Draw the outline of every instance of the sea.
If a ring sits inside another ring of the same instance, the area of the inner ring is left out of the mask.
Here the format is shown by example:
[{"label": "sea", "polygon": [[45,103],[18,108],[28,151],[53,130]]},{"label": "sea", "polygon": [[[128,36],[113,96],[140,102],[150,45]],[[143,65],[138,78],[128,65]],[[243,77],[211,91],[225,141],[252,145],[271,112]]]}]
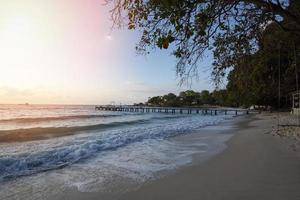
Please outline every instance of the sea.
[{"label": "sea", "polygon": [[[195,155],[208,157],[226,148],[226,142],[233,134],[212,133],[212,129],[221,130],[225,128],[224,124],[233,124],[237,119],[233,113],[215,115],[195,114],[183,114],[99,111],[92,105],[0,105],[0,199],[49,199],[56,195],[62,194],[66,191],[73,190],[81,192],[124,192],[130,187],[137,187],[147,181],[154,180],[183,166],[189,165],[193,160]],[[196,136],[196,139],[183,139]]]}]

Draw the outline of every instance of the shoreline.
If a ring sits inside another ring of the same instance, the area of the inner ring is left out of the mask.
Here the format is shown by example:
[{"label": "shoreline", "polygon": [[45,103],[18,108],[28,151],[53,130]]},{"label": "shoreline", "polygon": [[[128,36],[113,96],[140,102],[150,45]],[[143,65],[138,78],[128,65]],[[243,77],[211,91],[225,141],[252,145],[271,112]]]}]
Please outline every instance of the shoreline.
[{"label": "shoreline", "polygon": [[119,198],[123,200],[148,199],[174,199],[192,199],[235,200],[247,199],[264,200],[270,199],[275,200],[300,200],[300,153],[290,148],[292,141],[288,139],[283,139],[270,134],[275,124],[274,115],[270,114],[255,115],[254,118],[247,123],[241,126],[230,140],[226,142],[228,147],[222,152],[212,157],[205,162],[190,166],[180,170],[174,174],[141,186],[138,190],[129,192]]},{"label": "shoreline", "polygon": [[[7,174],[17,174],[17,177],[8,180],[1,184],[0,195],[6,199],[17,199],[21,198],[30,199],[34,199],[42,196],[42,199],[89,199],[91,195],[96,195],[91,198],[114,199],[120,197],[126,192],[134,190],[144,184],[156,179],[166,176],[191,163],[195,154],[202,154],[201,159],[208,157],[223,150],[224,143],[232,134],[218,134],[218,132],[231,129],[242,117],[233,120],[231,116],[218,118],[208,116],[207,118],[197,117],[191,117],[170,121],[157,122],[151,126],[142,127],[138,126],[131,131],[130,134],[139,136],[143,129],[149,130],[149,135],[141,133],[141,136],[147,136],[140,143],[135,140],[131,143],[125,145],[125,148],[110,149],[107,151],[100,151],[98,147],[106,146],[110,147],[126,138],[126,130],[132,129],[124,129],[124,136],[110,132],[112,140],[104,135],[97,136],[89,135],[78,136],[78,141],[72,137],[39,142],[11,144],[3,145],[4,155],[10,152],[14,153],[16,149],[24,150],[22,155],[7,160],[8,165],[1,166]],[[72,164],[67,167],[58,167],[62,163],[69,163],[88,154],[97,151],[94,158],[90,157],[77,163]],[[149,136],[160,132],[169,134],[170,137],[159,138]],[[26,169],[32,170],[28,175],[22,176]],[[185,132],[185,127],[190,127],[191,124],[195,127]],[[102,137],[108,138],[108,140],[97,140]],[[0,174],[4,177],[9,177],[5,174]],[[40,169],[47,169],[44,172]],[[24,153],[29,151],[29,155]],[[35,168],[35,164],[40,168]]]},{"label": "shoreline", "polygon": [[[230,131],[234,133],[232,137],[224,143],[228,146],[220,152],[205,159],[202,158],[198,159],[199,154],[195,155],[192,163],[181,167],[157,179],[148,181],[144,183],[139,187],[121,194],[105,194],[98,192],[79,192],[74,190],[65,192],[63,196],[55,197],[55,199],[73,199],[77,200],[86,199],[110,199],[129,200],[152,199],[177,200],[187,199],[192,200],[197,199],[206,200],[251,200],[266,200],[270,199],[275,200],[296,200],[300,199],[300,155],[299,151],[294,151],[290,145],[294,142],[289,139],[277,137],[271,134],[276,123],[275,114],[261,114],[259,115],[251,115],[251,117],[242,119],[236,123],[237,127],[226,130],[219,130],[223,134],[230,134]],[[180,136],[176,139],[181,140],[185,136]]]},{"label": "shoreline", "polygon": [[[184,151],[186,151],[187,146],[193,153],[181,158],[185,161],[179,161],[174,168],[172,167],[154,172],[150,179],[141,182],[139,181],[136,182],[129,179],[125,179],[118,183],[114,181],[108,183],[108,188],[99,188],[99,191],[82,191],[75,187],[67,189],[63,194],[57,194],[46,199],[57,199],[55,200],[72,199],[78,200],[85,199],[96,199],[113,200],[118,199],[129,192],[138,190],[141,186],[150,184],[159,180],[164,177],[169,177],[190,166],[197,165],[205,162],[212,157],[218,154],[226,149],[226,143],[234,134],[235,130],[239,129],[239,124],[247,123],[250,118],[242,116],[235,119],[229,118],[215,125],[209,125],[198,129],[191,133],[179,135],[168,139],[168,142],[171,143]],[[203,149],[203,143],[205,146]]]}]

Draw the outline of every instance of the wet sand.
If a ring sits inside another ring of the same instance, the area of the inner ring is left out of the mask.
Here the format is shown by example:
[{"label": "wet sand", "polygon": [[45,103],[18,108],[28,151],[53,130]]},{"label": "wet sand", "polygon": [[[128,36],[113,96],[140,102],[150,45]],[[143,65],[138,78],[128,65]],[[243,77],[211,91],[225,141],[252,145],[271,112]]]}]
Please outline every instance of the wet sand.
[{"label": "wet sand", "polygon": [[166,200],[170,199],[174,200],[178,199],[225,200],[269,200],[300,200],[300,155],[299,151],[295,151],[290,147],[291,141],[287,139],[273,136],[269,134],[276,122],[274,115],[257,115],[254,120],[248,124],[242,124],[240,128],[228,142],[228,148],[220,154],[217,155],[202,164],[191,166],[181,170],[176,174],[166,177],[143,186],[137,190],[128,193],[120,198],[125,200],[144,199],[162,199]]},{"label": "wet sand", "polygon": [[220,153],[203,161],[203,159],[198,159],[196,154],[194,161],[191,165],[181,168],[170,174],[159,179],[146,183],[134,190],[128,191],[121,195],[115,194],[106,196],[101,193],[84,193],[73,191],[67,192],[58,199],[73,199],[77,200],[86,199],[110,199],[133,200],[155,200],[159,199],[166,200],[180,200],[184,199],[193,200],[267,200],[300,200],[300,152],[291,148],[292,141],[288,138],[283,138],[270,134],[276,123],[275,115],[263,114],[251,116],[247,119],[240,122],[237,128],[230,130],[220,130],[227,134],[230,131],[234,131],[234,135],[227,143],[227,148]]}]

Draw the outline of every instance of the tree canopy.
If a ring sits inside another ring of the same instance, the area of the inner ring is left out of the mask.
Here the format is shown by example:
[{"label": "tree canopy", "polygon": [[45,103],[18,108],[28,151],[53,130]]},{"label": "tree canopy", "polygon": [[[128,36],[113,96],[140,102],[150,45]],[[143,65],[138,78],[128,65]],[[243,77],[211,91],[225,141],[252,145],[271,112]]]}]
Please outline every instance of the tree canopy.
[{"label": "tree canopy", "polygon": [[300,36],[300,1],[296,0],[163,0],[106,0],[114,5],[111,14],[114,25],[119,26],[126,25],[128,29],[136,29],[141,31],[140,41],[136,48],[139,53],[149,53],[153,48],[168,49],[171,45],[174,50],[173,54],[177,59],[176,71],[182,82],[193,76],[197,75],[198,62],[205,54],[207,50],[211,50],[214,56],[213,69],[213,77],[216,84],[225,75],[226,69],[233,69],[242,62],[240,61],[249,55],[253,55],[258,52],[264,31],[269,24],[273,24],[279,27],[281,31],[288,33],[292,38]]},{"label": "tree canopy", "polygon": [[[213,96],[213,94],[206,90],[200,91],[202,92],[198,92],[191,90],[187,90],[179,93],[178,97],[175,94],[171,93],[161,96],[157,96],[149,98],[147,102],[145,104],[149,106],[169,106],[173,107],[182,106],[194,106],[211,105],[215,105],[217,101],[216,100]],[[226,105],[224,104],[218,104],[221,105]]]},{"label": "tree canopy", "polygon": [[[262,39],[258,46],[259,50],[254,54],[245,56],[239,59],[233,70],[229,74],[227,88],[228,92],[233,99],[238,99],[241,105],[249,105],[253,104],[266,105],[270,105],[274,107],[281,106],[287,107],[290,106],[291,100],[291,93],[299,89],[299,84],[300,70],[297,62],[300,58],[300,37],[291,35],[287,32],[282,31],[279,27],[271,23],[266,28],[262,35]],[[282,101],[279,106],[278,100]]]},{"label": "tree canopy", "polygon": [[[174,101],[165,100],[165,96],[152,98],[148,101],[149,105],[164,106],[192,106],[211,105],[228,106],[241,107],[239,106],[248,107],[251,105],[259,105],[277,107],[279,106],[287,108],[291,106],[291,95],[293,91],[299,90],[299,85],[300,71],[297,67],[297,61],[300,62],[300,37],[292,36],[287,32],[283,32],[276,24],[270,23],[265,29],[261,36],[262,38],[258,46],[258,51],[250,55],[245,55],[239,58],[228,76],[228,83],[225,90],[216,90],[212,92],[205,90],[198,92],[190,90],[180,92],[176,99],[172,94]],[[157,101],[151,101],[155,99]],[[278,101],[280,99],[280,105]]]}]

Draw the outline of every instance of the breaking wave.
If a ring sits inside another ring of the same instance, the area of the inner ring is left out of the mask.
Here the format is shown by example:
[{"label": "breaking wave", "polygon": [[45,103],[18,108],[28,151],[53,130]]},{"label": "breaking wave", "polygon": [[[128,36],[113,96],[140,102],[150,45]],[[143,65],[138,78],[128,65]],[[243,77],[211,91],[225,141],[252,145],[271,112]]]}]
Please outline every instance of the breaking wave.
[{"label": "breaking wave", "polygon": [[16,118],[4,119],[0,119],[0,123],[32,123],[36,122],[53,121],[69,120],[76,119],[82,119],[101,118],[116,117],[123,116],[120,114],[110,115],[106,115],[102,114],[104,115],[74,115],[62,116],[44,117],[24,117]]}]

